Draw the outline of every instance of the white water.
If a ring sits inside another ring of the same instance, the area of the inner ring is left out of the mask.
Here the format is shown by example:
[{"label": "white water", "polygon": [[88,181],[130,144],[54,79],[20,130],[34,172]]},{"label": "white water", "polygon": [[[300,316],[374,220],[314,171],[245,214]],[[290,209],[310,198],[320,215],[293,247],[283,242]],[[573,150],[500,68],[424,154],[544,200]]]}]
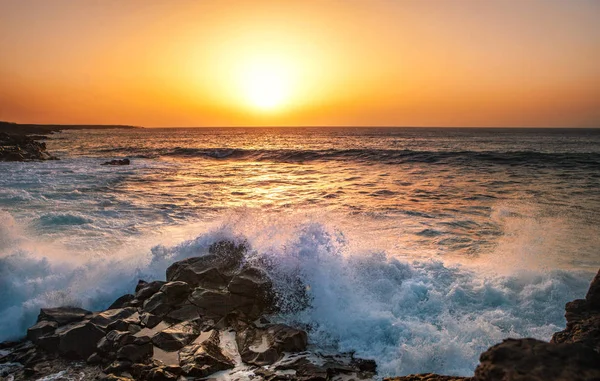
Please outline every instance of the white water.
[{"label": "white water", "polygon": [[[78,256],[48,242],[38,242],[21,230],[8,214],[4,214],[0,236],[5,254],[0,260],[2,309],[0,335],[2,339],[17,338],[34,320],[40,307],[70,304],[92,309],[104,308],[123,293],[132,292],[137,279],[164,279],[164,270],[173,261],[205,253],[210,244],[221,239],[247,240],[252,248],[247,260],[268,259],[272,264],[270,271],[281,295],[291,294],[289,279],[297,277],[308,287],[312,301],[309,309],[276,317],[283,321],[309,328],[311,342],[321,347],[345,351],[353,350],[360,356],[377,360],[381,374],[388,375],[428,371],[450,374],[470,374],[476,365],[479,353],[503,338],[529,336],[547,340],[564,326],[564,302],[583,296],[592,274],[560,270],[550,271],[532,266],[531,258],[521,263],[509,253],[490,253],[489,261],[470,259],[457,260],[409,259],[408,253],[390,252],[390,236],[369,237],[343,221],[332,222],[331,217],[302,215],[274,218],[259,217],[258,211],[241,210],[211,224],[199,224],[155,237],[144,237],[123,246],[120,252],[108,257],[71,260]],[[511,269],[507,274],[505,268],[496,269],[496,263],[509,261]],[[168,244],[154,245],[153,240]]]}]

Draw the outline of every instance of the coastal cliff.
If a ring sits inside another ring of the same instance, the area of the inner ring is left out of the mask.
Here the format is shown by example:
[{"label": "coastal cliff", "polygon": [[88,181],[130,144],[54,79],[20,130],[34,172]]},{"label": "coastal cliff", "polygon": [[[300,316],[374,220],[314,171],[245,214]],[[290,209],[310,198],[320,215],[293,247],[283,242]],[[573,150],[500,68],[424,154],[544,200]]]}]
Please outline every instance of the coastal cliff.
[{"label": "coastal cliff", "polygon": [[[0,344],[0,379],[13,380],[39,379],[51,375],[52,379],[68,379],[147,380],[151,381],[208,379],[305,380],[343,380],[376,378],[377,366],[374,360],[357,358],[353,353],[326,353],[311,347],[305,327],[293,327],[272,319],[280,310],[280,300],[267,273],[245,261],[247,246],[226,241],[213,243],[207,253],[173,263],[166,271],[166,281],[139,281],[133,293],[120,296],[106,311],[94,312],[75,307],[42,308],[35,325],[28,329],[26,338],[18,342]],[[567,303],[567,329],[556,333],[550,343],[534,339],[507,339],[484,352],[472,378],[426,374],[413,375],[386,379],[390,381],[567,380],[600,380],[600,361],[598,333],[600,329],[600,271],[594,279],[586,298]],[[297,299],[303,301],[305,288],[298,285]]]}]

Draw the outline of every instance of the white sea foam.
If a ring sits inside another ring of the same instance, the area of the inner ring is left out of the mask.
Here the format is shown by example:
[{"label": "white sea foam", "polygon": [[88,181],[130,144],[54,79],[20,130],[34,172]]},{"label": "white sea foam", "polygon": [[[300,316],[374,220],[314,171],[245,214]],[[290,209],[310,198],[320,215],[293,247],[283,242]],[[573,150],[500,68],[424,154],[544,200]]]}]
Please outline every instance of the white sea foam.
[{"label": "white sea foam", "polygon": [[517,271],[496,273],[481,261],[443,261],[439,259],[410,259],[406,251],[398,252],[392,237],[369,237],[358,227],[349,227],[340,220],[311,215],[272,217],[248,210],[230,214],[219,221],[180,228],[176,234],[165,233],[132,241],[115,251],[111,256],[83,257],[47,242],[35,243],[35,238],[24,239],[22,231],[15,223],[3,225],[0,236],[4,245],[0,259],[0,340],[15,338],[24,334],[26,328],[34,322],[40,307],[71,304],[90,309],[104,309],[118,296],[132,291],[138,279],[164,279],[165,268],[176,260],[204,254],[213,242],[223,239],[247,241],[251,248],[247,261],[265,264],[283,300],[292,303],[300,283],[310,298],[310,306],[299,311],[292,309],[274,318],[308,329],[311,343],[319,347],[344,351],[355,351],[358,356],[376,359],[382,375],[405,374],[424,371],[466,375],[472,373],[482,350],[506,337],[530,336],[546,339],[564,326],[564,302],[583,296],[592,274],[569,271],[526,268]]}]

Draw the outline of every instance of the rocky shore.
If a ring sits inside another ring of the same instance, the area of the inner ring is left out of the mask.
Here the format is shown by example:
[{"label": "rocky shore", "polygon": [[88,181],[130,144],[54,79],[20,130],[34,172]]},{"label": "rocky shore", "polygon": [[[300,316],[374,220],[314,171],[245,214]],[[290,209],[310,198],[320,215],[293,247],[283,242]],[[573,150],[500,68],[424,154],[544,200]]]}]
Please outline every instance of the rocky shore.
[{"label": "rocky shore", "polygon": [[[279,323],[271,319],[278,311],[278,297],[267,274],[261,269],[244,262],[246,247],[222,240],[212,245],[206,254],[173,263],[166,271],[166,281],[140,281],[132,293],[121,296],[106,311],[94,312],[75,307],[42,308],[35,325],[28,329],[26,338],[18,342],[0,344],[0,380],[50,379],[90,380],[95,379],[118,380],[146,380],[150,381],[212,379],[253,380],[355,380],[377,378],[377,367],[374,360],[356,358],[353,353],[325,353],[311,346],[305,330]],[[386,379],[399,381],[520,380],[600,380],[600,271],[595,278],[585,299],[567,303],[567,328],[555,334],[550,343],[532,339],[508,339],[484,352],[473,377],[458,377],[429,374],[413,375]]]},{"label": "rocky shore", "polygon": [[20,135],[8,135],[10,134],[0,132],[0,161],[23,161],[46,160],[56,160],[57,158],[46,152],[46,143],[37,141],[34,139],[41,137],[32,137]]}]

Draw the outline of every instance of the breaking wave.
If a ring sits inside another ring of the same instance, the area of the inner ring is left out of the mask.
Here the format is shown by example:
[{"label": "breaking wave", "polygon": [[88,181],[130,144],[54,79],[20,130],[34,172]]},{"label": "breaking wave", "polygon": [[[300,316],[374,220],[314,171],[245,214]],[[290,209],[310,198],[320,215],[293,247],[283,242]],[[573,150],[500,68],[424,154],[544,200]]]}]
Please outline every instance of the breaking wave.
[{"label": "breaking wave", "polygon": [[289,279],[297,279],[309,294],[310,304],[307,308],[285,308],[275,319],[306,328],[312,344],[322,348],[356,352],[359,357],[376,359],[381,375],[399,375],[423,371],[465,375],[472,373],[480,352],[503,338],[527,336],[546,339],[565,325],[563,304],[585,294],[592,273],[516,269],[511,274],[497,274],[487,266],[445,262],[436,259],[420,260],[396,258],[384,250],[360,244],[361,237],[337,227],[334,223],[311,219],[265,222],[250,213],[241,217],[227,217],[199,230],[192,237],[175,244],[132,244],[109,257],[81,258],[49,243],[35,242],[5,213],[0,228],[0,302],[0,341],[20,337],[35,320],[40,307],[74,305],[95,310],[106,308],[114,299],[133,290],[138,279],[164,279],[164,271],[173,261],[205,254],[212,243],[225,239],[247,243],[250,249],[245,260],[264,265],[274,281],[282,303],[295,303],[296,284]]}]

